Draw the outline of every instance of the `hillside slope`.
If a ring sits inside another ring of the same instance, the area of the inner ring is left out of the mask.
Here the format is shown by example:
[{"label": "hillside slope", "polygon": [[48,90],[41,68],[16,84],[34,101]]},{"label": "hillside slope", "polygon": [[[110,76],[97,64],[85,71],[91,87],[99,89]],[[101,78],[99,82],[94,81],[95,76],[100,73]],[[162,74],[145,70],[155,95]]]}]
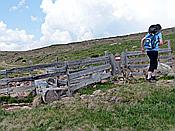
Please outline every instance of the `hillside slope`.
[{"label": "hillside slope", "polygon": [[[146,83],[143,78],[135,80],[131,83],[121,83],[117,80],[113,79],[112,82],[99,83],[80,90],[74,94],[74,97],[66,97],[59,101],[45,105],[41,105],[35,108],[31,108],[13,111],[12,112],[6,111],[0,105],[0,130],[4,131],[11,130],[9,131],[18,130],[29,130],[33,131],[44,130],[68,130],[72,131],[83,130],[87,131],[96,130],[117,130],[121,131],[136,130],[161,130],[166,131],[175,129],[175,79],[164,77],[155,83]],[[31,59],[34,64],[52,62],[57,60],[68,60],[99,56],[104,54],[104,51],[112,52],[113,54],[120,53],[126,49],[133,50],[139,50],[140,46],[140,40],[144,33],[125,36],[101,39],[69,44],[67,45],[54,45],[52,46],[34,50],[21,52],[0,52],[0,57],[1,69],[3,68],[16,66],[27,65]],[[173,51],[175,51],[175,35],[174,28],[164,30],[164,39],[170,39],[172,44]]]},{"label": "hillside slope", "polygon": [[[144,33],[140,33],[122,36],[113,37],[107,38],[97,39],[79,42],[71,43],[64,45],[54,45],[38,49],[26,51],[11,51],[13,52],[7,51],[0,51],[0,68],[18,66],[31,64],[31,60],[33,64],[54,62],[57,60],[67,60],[80,59],[90,57],[94,57],[104,55],[104,51],[108,51],[114,54],[119,53],[120,53],[126,49],[133,50],[139,50],[140,46],[140,39],[145,35],[145,31]],[[172,43],[175,43],[175,32],[174,28],[169,28],[163,30],[164,39],[170,39]],[[172,44],[173,48],[174,51],[174,44]]]},{"label": "hillside slope", "polygon": [[[11,131],[16,130],[28,130],[35,131],[42,130],[40,131],[51,130],[81,131],[102,130],[127,131],[140,130],[153,130],[151,131],[159,130],[166,131],[175,129],[175,90],[174,88],[175,84],[175,80],[167,80],[169,81],[160,80],[159,82],[152,84],[146,83],[140,80],[133,84],[126,84],[124,85],[108,83],[102,84],[98,84],[93,87],[89,87],[86,89],[81,91],[73,97],[65,98],[60,101],[55,102],[47,105],[42,105],[39,107],[31,109],[24,109],[11,112],[5,111],[0,108],[0,130],[3,131],[7,130]],[[94,92],[92,91],[98,89],[99,90]]]}]

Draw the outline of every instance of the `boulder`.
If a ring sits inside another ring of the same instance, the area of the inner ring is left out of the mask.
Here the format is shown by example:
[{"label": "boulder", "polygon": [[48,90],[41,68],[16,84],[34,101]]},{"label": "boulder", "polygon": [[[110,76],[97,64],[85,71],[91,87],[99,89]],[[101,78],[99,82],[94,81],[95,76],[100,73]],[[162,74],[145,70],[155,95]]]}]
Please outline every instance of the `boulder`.
[{"label": "boulder", "polygon": [[102,91],[101,90],[97,90],[93,92],[93,95],[96,96],[102,93]]},{"label": "boulder", "polygon": [[[175,76],[175,74],[173,70],[169,65],[162,63],[158,63],[157,73],[158,75],[162,75],[165,76],[163,75]],[[145,73],[148,69],[150,67],[148,66],[147,66],[144,70]]]},{"label": "boulder", "polygon": [[163,63],[159,63],[158,66],[157,70],[158,72],[159,73],[161,74],[159,75],[167,75],[171,73],[174,73],[173,69],[168,65]]}]

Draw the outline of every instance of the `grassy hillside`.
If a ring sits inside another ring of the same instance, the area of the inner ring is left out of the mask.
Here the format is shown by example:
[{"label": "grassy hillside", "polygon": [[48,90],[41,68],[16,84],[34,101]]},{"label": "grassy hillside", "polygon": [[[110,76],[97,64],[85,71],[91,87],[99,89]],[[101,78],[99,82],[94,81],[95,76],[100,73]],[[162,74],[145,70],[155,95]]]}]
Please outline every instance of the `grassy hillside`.
[{"label": "grassy hillside", "polygon": [[[175,129],[175,84],[174,79],[170,80],[160,80],[156,83],[145,83],[142,78],[131,84],[126,84],[110,83],[98,84],[78,91],[73,98],[69,98],[46,105],[42,105],[39,107],[31,109],[25,109],[12,112],[4,111],[0,106],[0,130],[4,131],[7,130],[29,130],[33,131],[56,130],[83,130],[87,131],[96,130],[128,130],[162,130],[166,131]],[[28,65],[29,60],[33,60],[33,64],[54,62],[58,56],[58,60],[68,60],[79,59],[104,55],[104,51],[108,51],[114,54],[118,53],[119,54],[126,49],[131,50],[140,50],[140,40],[144,33],[143,33],[120,37],[116,37],[97,40],[86,41],[81,43],[77,43],[66,45],[57,45],[35,50],[23,52],[0,52],[0,69],[16,66]],[[164,30],[164,39],[170,39],[172,44],[173,51],[175,51],[175,35],[173,29]],[[93,92],[98,89],[102,90],[100,95],[93,97]],[[82,99],[83,96],[86,97]]]},{"label": "grassy hillside", "polygon": [[[43,63],[47,63],[54,62],[57,60],[69,60],[80,59],[90,57],[94,57],[104,55],[104,51],[108,51],[114,54],[119,53],[120,53],[126,49],[131,50],[140,50],[140,39],[146,34],[144,33],[140,33],[138,34],[134,34],[125,36],[121,36],[108,38],[98,39],[80,42],[72,43],[65,45],[54,45],[47,47],[44,48],[27,51],[19,52],[0,52],[0,68],[5,67],[11,67],[23,65],[29,65],[30,63],[30,59],[34,64]],[[175,50],[174,44],[172,43],[175,43],[175,33],[174,28],[169,28],[171,29],[167,29],[163,30],[164,39],[170,39],[172,44],[173,50]]]},{"label": "grassy hillside", "polygon": [[[14,112],[7,112],[0,109],[0,130],[29,130],[33,131],[56,130],[83,130],[87,131],[96,130],[133,130],[173,130],[175,129],[175,92],[174,85],[164,84],[160,83],[154,84],[150,84],[142,82],[138,82],[138,83],[130,85],[116,85],[108,83],[104,84],[97,85],[97,87],[103,90],[102,94],[107,93],[104,97],[101,95],[88,101],[85,99],[81,99],[80,95],[76,95],[74,98],[70,98],[47,105],[41,105],[40,107],[29,110],[21,110]],[[110,99],[117,96],[117,100],[115,103]],[[89,91],[88,94],[92,94]],[[112,88],[109,90],[107,89]],[[105,96],[110,95],[107,97]],[[82,91],[79,92],[82,93]]]}]

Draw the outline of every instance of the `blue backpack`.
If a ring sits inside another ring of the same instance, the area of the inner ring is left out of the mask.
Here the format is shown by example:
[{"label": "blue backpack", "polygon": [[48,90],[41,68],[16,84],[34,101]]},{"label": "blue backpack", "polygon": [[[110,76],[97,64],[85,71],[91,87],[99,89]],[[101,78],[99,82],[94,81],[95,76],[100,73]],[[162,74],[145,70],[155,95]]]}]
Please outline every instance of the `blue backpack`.
[{"label": "blue backpack", "polygon": [[146,38],[144,44],[144,48],[150,50],[154,49],[159,41],[156,39],[156,35],[158,34],[149,34]]}]

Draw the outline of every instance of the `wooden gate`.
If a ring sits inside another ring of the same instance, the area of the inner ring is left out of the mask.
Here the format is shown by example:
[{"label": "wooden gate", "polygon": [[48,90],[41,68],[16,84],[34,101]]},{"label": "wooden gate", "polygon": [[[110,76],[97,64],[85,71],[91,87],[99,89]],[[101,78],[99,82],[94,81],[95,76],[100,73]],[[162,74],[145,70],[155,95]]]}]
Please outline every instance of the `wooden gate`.
[{"label": "wooden gate", "polygon": [[[101,56],[101,57],[85,59],[81,60],[67,61],[48,64],[35,65],[26,67],[15,68],[6,70],[1,70],[0,73],[1,77],[3,77],[0,81],[0,94],[11,94],[19,92],[31,91],[35,90],[37,94],[41,94],[45,102],[49,102],[58,99],[62,96],[67,95],[72,95],[72,93],[80,88],[81,88],[88,85],[99,82],[102,80],[110,77],[116,75],[118,69],[116,63],[112,54],[108,54],[110,55]],[[29,86],[24,85],[25,82],[31,83],[27,85]],[[16,83],[18,83],[17,85],[16,87]],[[40,72],[40,74],[37,73]]]},{"label": "wooden gate", "polygon": [[[142,53],[144,52],[138,51],[127,51],[126,49],[126,51],[122,53],[121,58],[121,63],[123,70],[126,69],[128,73],[126,74],[129,76],[139,76],[144,75],[144,74],[143,70],[147,67],[149,66],[149,59],[146,54],[146,52]],[[160,63],[164,63],[170,66],[173,66],[173,59],[172,50],[170,45],[170,41],[168,41],[168,48],[161,48],[159,52],[159,56],[158,58]]]}]

